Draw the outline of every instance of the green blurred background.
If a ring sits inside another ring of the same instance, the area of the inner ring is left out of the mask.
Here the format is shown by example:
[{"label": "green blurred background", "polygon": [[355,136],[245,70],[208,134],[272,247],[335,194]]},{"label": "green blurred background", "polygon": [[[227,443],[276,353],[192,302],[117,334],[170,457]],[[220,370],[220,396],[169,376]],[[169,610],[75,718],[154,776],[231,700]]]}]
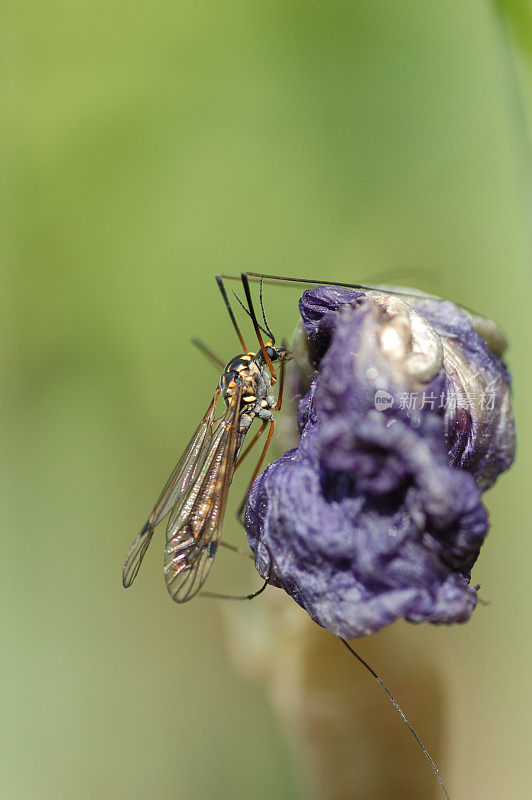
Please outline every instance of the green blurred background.
[{"label": "green blurred background", "polygon": [[[229,660],[219,605],[204,599],[178,608],[168,600],[161,572],[161,531],[132,590],[121,589],[122,559],[212,394],[218,376],[188,342],[195,333],[228,358],[239,349],[213,281],[214,272],[262,271],[356,282],[401,267],[439,273],[439,284],[419,278],[416,283],[493,316],[510,337],[521,460],[486,497],[494,525],[474,573],[491,605],[479,608],[469,624],[448,629],[410,626],[408,634],[437,654],[447,685],[451,730],[445,771],[453,797],[519,800],[532,797],[529,774],[530,566],[532,559],[529,495],[530,412],[529,159],[528,113],[530,6],[508,3],[509,19],[488,2],[441,3],[434,0],[320,2],[185,2],[12,2],[4,4],[2,149],[4,245],[2,336],[3,396],[3,534],[0,783],[1,800],[305,797],[305,788],[261,687],[236,675]],[[297,318],[297,291],[267,287],[266,304],[275,330],[289,337]],[[254,588],[258,578],[231,555],[219,555],[210,589]],[[227,539],[243,543],[242,530],[228,521]],[[245,484],[244,474],[233,492],[233,507]]]}]

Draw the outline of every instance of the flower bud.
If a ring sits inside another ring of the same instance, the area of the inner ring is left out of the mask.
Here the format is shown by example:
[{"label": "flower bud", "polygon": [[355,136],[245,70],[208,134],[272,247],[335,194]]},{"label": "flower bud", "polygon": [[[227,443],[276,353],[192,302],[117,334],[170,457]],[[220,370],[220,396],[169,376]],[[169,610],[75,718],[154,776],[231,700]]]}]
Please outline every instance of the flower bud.
[{"label": "flower bud", "polygon": [[509,391],[509,375],[500,357],[506,342],[494,324],[437,298],[332,287],[319,287],[305,292],[299,302],[302,321],[294,346],[297,374],[291,378],[304,392],[298,404],[299,445],[272,464],[254,482],[247,501],[245,525],[259,572],[291,595],[320,625],[347,639],[371,634],[400,617],[415,622],[453,623],[467,620],[476,606],[478,587],[470,586],[470,573],[488,529],[488,517],[480,495],[514,459],[515,439]]}]

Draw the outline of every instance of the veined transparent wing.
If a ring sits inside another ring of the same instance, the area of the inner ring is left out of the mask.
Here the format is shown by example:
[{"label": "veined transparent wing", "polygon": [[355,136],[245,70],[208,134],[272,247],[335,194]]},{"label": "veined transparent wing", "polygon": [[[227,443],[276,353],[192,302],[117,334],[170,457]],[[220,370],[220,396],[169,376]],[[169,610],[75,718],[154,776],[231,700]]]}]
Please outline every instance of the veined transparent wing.
[{"label": "veined transparent wing", "polygon": [[221,533],[228,492],[234,472],[238,444],[239,410],[243,387],[239,387],[224,415],[217,423],[212,437],[210,451],[206,457],[195,481],[172,511],[167,528],[167,540],[164,556],[164,571],[167,588],[173,600],[177,602],[184,602],[192,598],[204,583],[213,563]]},{"label": "veined transparent wing", "polygon": [[130,586],[137,575],[140,565],[151,540],[155,527],[175,506],[187,491],[201,472],[204,462],[211,450],[215,407],[220,393],[217,389],[205,414],[167,482],[147,521],[131,546],[126,558],[123,569],[123,584],[126,588]]}]

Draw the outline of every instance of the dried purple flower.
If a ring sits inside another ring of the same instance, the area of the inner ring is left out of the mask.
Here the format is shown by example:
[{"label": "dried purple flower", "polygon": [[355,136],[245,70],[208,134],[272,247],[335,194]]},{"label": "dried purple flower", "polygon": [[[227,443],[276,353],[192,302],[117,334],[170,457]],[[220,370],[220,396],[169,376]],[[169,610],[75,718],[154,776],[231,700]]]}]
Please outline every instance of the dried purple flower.
[{"label": "dried purple flower", "polygon": [[304,292],[300,304],[305,351],[302,358],[315,369],[298,407],[299,445],[270,466],[254,483],[247,501],[245,525],[259,572],[266,577],[272,554],[271,582],[285,589],[320,625],[347,639],[371,634],[400,617],[415,622],[453,623],[467,620],[475,607],[477,587],[470,586],[470,573],[488,529],[488,517],[480,495],[513,460],[515,441],[509,394],[509,375],[499,355],[504,349],[504,339],[494,324],[463,311],[451,303],[415,295],[404,297],[333,287],[322,287]]}]

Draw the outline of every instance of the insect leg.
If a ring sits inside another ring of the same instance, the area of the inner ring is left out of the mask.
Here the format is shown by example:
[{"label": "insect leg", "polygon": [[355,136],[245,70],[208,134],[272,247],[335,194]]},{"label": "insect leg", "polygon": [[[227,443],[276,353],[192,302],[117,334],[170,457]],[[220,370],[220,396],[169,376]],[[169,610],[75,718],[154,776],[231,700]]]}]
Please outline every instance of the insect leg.
[{"label": "insect leg", "polygon": [[401,283],[406,280],[410,284],[410,280],[415,282],[420,279],[424,282],[429,284],[436,290],[437,287],[442,285],[443,275],[438,271],[406,265],[403,265],[373,273],[370,278],[373,283],[380,284],[392,284]]},{"label": "insect leg", "polygon": [[[269,560],[268,574],[262,586],[255,592],[249,595],[239,596],[207,592],[202,592],[200,596],[219,599],[240,600],[250,600],[262,593],[265,589],[269,582],[272,569],[273,561],[271,553],[268,547],[262,543],[261,545],[267,549]],[[266,441],[262,452],[251,479],[245,496],[241,504],[238,514],[238,518],[242,523],[242,516],[248,492],[262,465],[272,438],[275,426],[275,422],[272,418],[270,422],[270,427]],[[255,435],[255,442],[258,436]]]},{"label": "insect leg", "polygon": [[375,679],[384,691],[393,705],[412,734],[423,753],[427,759],[439,783],[447,800],[450,800],[446,787],[435,764],[426,747],[407,718],[403,710],[384,682],[377,673],[354,649],[344,638],[338,637],[348,650]]},{"label": "insect leg", "polygon": [[372,290],[379,291],[378,287],[353,283],[297,278],[250,272],[242,273],[240,277],[234,275],[223,274],[219,277],[227,280],[241,280],[245,286],[245,283],[262,281],[268,283],[287,282],[295,284],[335,286],[365,290]]},{"label": "insect leg", "polygon": [[277,402],[275,406],[276,410],[280,410],[282,406],[283,393],[284,387],[285,372],[287,345],[283,339],[283,346],[285,350],[281,359],[280,376],[280,383]]},{"label": "insect leg", "polygon": [[269,432],[260,457],[248,485],[246,492],[237,512],[237,517],[243,525],[243,514],[247,498],[252,485],[259,472],[272,439],[275,426],[275,420],[271,418]]},{"label": "insect leg", "polygon": [[270,550],[263,542],[260,546],[265,547],[267,550],[269,558],[268,574],[260,588],[254,592],[248,595],[234,595],[212,592],[200,592],[198,596],[217,599],[234,600],[252,600],[263,592],[269,584],[271,575],[273,562]]},{"label": "insect leg", "polygon": [[268,424],[268,420],[264,420],[260,429],[256,432],[251,441],[246,448],[242,454],[238,459],[235,465],[235,471],[243,460],[248,454],[259,438],[265,430]]},{"label": "insect leg", "polygon": [[233,545],[222,540],[218,541],[218,545],[223,547],[234,553],[253,560],[253,554],[240,549]]},{"label": "insect leg", "polygon": [[201,352],[219,368],[223,370],[225,366],[225,362],[207,345],[201,340],[194,336],[191,340],[192,344],[198,348]]},{"label": "insect leg", "polygon": [[[371,278],[373,285],[350,283],[343,282],[296,278],[257,273],[246,273],[249,279],[256,282],[262,280],[268,282],[279,282],[302,283],[316,285],[336,286],[364,290],[372,290],[379,291],[379,287],[374,284],[379,283],[386,283],[410,276],[416,278],[420,277],[427,278],[435,283],[440,277],[438,274],[432,271],[404,267],[392,270],[387,270],[377,274]],[[408,292],[391,292],[387,291],[387,293],[394,294],[408,294]],[[238,280],[236,275],[233,279]],[[230,276],[224,276],[226,279]]]},{"label": "insect leg", "polygon": [[248,273],[242,273],[241,278],[250,312],[251,317],[255,332],[264,358],[272,377],[271,381],[272,385],[276,382],[277,378],[275,371],[267,352],[262,337],[259,324],[257,320],[253,305],[248,279]]},{"label": "insect leg", "polygon": [[[267,274],[248,272],[243,274],[247,281],[257,282],[272,283],[284,282],[293,285],[300,285],[310,286],[314,285],[335,286],[346,288],[351,288],[356,290],[380,292],[381,294],[412,298],[412,292],[388,289],[373,285],[360,284],[354,283],[297,278]],[[233,275],[224,274],[220,276],[227,280],[244,280],[244,278]],[[420,293],[417,297],[431,299],[431,295]],[[460,307],[474,314],[478,313],[460,304]]]},{"label": "insect leg", "polygon": [[246,273],[246,277],[255,281],[261,280],[274,282],[281,281],[293,283],[317,285],[334,286],[364,290],[378,290],[378,287],[374,287],[360,284],[343,282],[318,280],[302,278],[296,278],[266,274],[254,273],[250,272]]},{"label": "insect leg", "polygon": [[249,353],[249,351],[246,344],[230,303],[223,281],[223,276],[219,274],[216,276],[216,280],[221,293],[228,312],[234,328],[236,332],[245,353]]}]

